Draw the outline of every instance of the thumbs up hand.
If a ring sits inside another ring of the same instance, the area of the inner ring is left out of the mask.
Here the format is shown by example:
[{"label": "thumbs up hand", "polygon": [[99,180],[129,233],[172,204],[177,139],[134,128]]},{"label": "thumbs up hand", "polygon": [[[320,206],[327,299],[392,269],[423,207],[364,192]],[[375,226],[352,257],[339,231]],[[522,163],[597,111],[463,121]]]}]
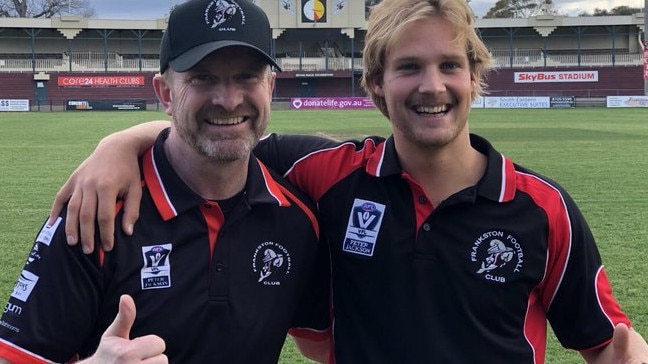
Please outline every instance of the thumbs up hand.
[{"label": "thumbs up hand", "polygon": [[81,364],[135,363],[158,364],[168,364],[168,358],[164,355],[165,343],[161,338],[155,335],[149,335],[136,338],[130,340],[130,332],[136,316],[136,308],[133,299],[127,295],[121,295],[119,305],[119,311],[113,322],[106,330],[102,336],[98,349],[93,356],[78,363]]}]

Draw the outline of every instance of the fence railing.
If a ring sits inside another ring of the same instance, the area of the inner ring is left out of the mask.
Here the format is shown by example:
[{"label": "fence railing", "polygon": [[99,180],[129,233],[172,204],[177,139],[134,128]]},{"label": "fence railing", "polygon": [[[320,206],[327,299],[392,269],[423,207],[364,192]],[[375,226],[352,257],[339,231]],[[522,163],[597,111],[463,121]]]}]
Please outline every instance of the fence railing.
[{"label": "fence railing", "polygon": [[[101,52],[84,52],[74,54],[70,57],[64,54],[59,56],[45,57],[32,57],[28,55],[6,55],[0,54],[0,72],[24,72],[39,71],[50,72],[54,71],[63,72],[157,72],[159,68],[159,59],[151,58],[124,57],[113,53],[105,55]],[[643,61],[641,53],[620,53],[586,54],[574,53],[546,54],[540,50],[492,50],[495,67],[501,68],[569,67],[592,66],[641,66]],[[362,59],[347,57],[278,57],[277,62],[284,71],[339,71],[362,70]]]}]

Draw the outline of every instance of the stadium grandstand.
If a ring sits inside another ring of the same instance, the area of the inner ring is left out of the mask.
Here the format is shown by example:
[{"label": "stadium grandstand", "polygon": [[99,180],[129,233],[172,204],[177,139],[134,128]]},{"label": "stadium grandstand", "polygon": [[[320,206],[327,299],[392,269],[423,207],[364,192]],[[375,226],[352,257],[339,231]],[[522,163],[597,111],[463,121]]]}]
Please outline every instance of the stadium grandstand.
[{"label": "stadium grandstand", "polygon": [[[84,109],[84,100],[138,100],[149,109],[157,107],[155,95],[150,84],[159,66],[158,51],[166,20],[113,20],[65,16],[44,19],[24,18],[0,18],[0,99],[28,99],[30,110],[57,110],[69,108],[71,100],[75,100],[73,109]],[[489,96],[538,96],[571,97],[578,106],[599,105],[606,96],[644,95],[643,45],[644,13],[625,16],[601,16],[571,17],[546,15],[529,18],[499,19],[477,19],[476,27],[495,59],[496,69],[488,76]],[[359,83],[362,70],[361,54],[366,27],[364,2],[327,0],[323,12],[314,16],[298,8],[301,1],[258,1],[269,17],[273,31],[273,52],[284,72],[278,74],[274,102],[278,105],[296,97],[365,97]]]}]

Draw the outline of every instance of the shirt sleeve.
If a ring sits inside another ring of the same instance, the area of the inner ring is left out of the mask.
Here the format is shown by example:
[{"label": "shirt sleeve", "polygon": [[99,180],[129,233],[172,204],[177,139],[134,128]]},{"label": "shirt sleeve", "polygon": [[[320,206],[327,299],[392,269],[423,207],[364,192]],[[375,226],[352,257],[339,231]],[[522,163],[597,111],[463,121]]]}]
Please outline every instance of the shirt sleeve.
[{"label": "shirt sleeve", "polygon": [[328,246],[324,241],[318,242],[318,249],[305,290],[297,310],[290,333],[292,336],[305,337],[315,341],[325,339],[331,324],[331,308],[330,258]]},{"label": "shirt sleeve", "polygon": [[[563,198],[566,207],[570,238],[569,249],[563,254],[568,254],[567,261],[559,286],[549,308],[547,316],[557,337],[563,346],[577,350],[587,350],[607,344],[612,338],[615,324],[624,323],[630,326],[630,322],[613,296],[611,286],[607,278],[593,235],[582,214],[571,197],[563,191]],[[551,264],[548,269],[552,269]]]},{"label": "shirt sleeve", "polygon": [[65,362],[73,358],[92,333],[102,295],[102,276],[98,263],[98,248],[93,255],[84,255],[80,244],[74,247],[68,246],[65,239],[65,221],[60,216],[53,225],[49,226],[45,223],[37,236],[7,304],[0,323],[0,357],[11,357],[15,361],[28,363],[51,362]]}]

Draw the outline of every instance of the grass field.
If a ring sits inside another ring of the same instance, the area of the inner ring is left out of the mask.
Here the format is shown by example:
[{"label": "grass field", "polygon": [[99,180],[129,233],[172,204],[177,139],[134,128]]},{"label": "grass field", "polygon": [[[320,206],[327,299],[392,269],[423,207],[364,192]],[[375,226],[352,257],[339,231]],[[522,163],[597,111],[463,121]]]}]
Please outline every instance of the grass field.
[{"label": "grass field", "polygon": [[[564,186],[580,206],[595,236],[616,296],[640,333],[648,335],[648,266],[645,262],[648,242],[648,109],[495,110],[474,110],[471,117],[471,131],[486,137],[502,152],[515,161],[550,177]],[[57,112],[53,113],[0,113],[0,271],[0,300],[6,302],[40,225],[47,214],[55,192],[73,170],[93,149],[100,138],[111,132],[147,120],[165,118],[164,114],[157,112]],[[323,111],[274,111],[270,131],[282,133],[318,134],[340,139],[357,138],[367,135],[389,135],[389,124],[378,112]],[[552,337],[548,346],[547,363],[581,363],[580,356],[560,348]],[[289,340],[281,359],[282,363],[305,363]]]}]

